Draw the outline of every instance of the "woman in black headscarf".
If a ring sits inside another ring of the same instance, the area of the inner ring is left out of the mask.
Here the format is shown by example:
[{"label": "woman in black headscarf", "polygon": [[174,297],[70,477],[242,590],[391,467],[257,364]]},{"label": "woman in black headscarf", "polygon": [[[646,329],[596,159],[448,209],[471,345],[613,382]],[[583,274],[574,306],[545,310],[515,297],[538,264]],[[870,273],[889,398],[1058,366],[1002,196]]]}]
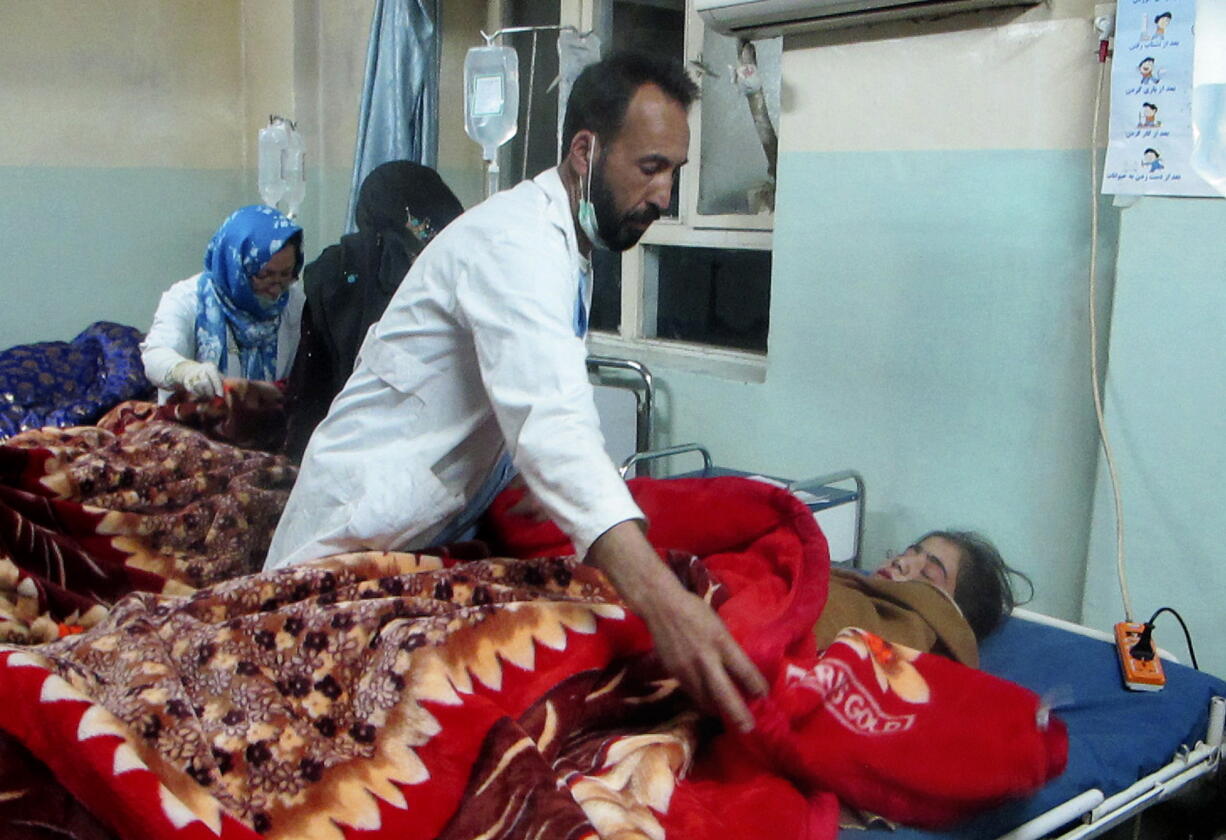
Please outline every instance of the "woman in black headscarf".
[{"label": "woman in black headscarf", "polygon": [[415,259],[431,238],[463,212],[461,203],[433,169],[406,160],[383,163],[368,174],[360,189],[356,211],[357,233],[343,236],[338,244],[329,247],[303,272],[307,303],[304,307],[299,347],[288,385],[289,423],[285,453],[299,461],[315,426],[324,418],[331,403],[352,372],[356,356],[370,326],[378,320]]}]

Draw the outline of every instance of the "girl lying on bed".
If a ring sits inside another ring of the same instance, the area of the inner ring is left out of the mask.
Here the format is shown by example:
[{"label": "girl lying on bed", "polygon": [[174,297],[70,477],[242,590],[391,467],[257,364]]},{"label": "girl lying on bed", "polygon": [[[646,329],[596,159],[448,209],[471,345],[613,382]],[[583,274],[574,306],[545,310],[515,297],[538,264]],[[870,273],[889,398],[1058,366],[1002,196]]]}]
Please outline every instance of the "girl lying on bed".
[{"label": "girl lying on bed", "polygon": [[902,553],[892,557],[870,577],[857,570],[832,568],[826,607],[814,630],[820,647],[827,646],[844,626],[861,627],[896,643],[944,655],[975,668],[978,664],[978,643],[999,626],[1005,617],[1021,603],[1012,589],[1011,576],[1017,576],[1033,590],[1029,577],[1007,565],[991,541],[979,534],[967,531],[937,530],[923,535]]}]

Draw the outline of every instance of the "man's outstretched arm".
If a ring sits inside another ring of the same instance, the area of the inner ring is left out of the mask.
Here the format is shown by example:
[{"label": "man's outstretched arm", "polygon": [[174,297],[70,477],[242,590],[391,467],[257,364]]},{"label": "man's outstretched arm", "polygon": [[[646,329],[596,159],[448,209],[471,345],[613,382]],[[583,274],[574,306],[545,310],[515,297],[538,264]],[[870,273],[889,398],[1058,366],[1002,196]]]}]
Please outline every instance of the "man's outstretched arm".
[{"label": "man's outstretched arm", "polygon": [[719,713],[725,721],[745,733],[753,728],[754,720],[742,696],[742,690],[752,696],[762,696],[769,690],[765,679],[733,638],[720,618],[704,600],[685,589],[673,573],[662,563],[645,537],[638,521],[628,520],[614,526],[593,542],[586,561],[603,572],[633,612],[643,619],[652,635],[657,653],[666,669],[679,680],[682,687],[702,708]]}]

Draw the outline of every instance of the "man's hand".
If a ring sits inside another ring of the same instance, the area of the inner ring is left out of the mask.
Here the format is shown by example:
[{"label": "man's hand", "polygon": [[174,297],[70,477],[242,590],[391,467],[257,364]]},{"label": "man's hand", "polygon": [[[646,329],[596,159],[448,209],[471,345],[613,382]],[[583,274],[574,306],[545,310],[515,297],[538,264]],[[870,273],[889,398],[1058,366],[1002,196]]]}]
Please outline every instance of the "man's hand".
[{"label": "man's hand", "polygon": [[686,590],[672,573],[661,563],[636,522],[628,521],[615,526],[598,539],[589,552],[588,562],[602,570],[633,611],[645,621],[652,635],[657,653],[666,669],[679,680],[683,689],[703,708],[717,713],[742,732],[751,731],[755,722],[738,688],[753,696],[762,696],[769,690],[766,681],[736,642],[713,609],[702,599]]}]

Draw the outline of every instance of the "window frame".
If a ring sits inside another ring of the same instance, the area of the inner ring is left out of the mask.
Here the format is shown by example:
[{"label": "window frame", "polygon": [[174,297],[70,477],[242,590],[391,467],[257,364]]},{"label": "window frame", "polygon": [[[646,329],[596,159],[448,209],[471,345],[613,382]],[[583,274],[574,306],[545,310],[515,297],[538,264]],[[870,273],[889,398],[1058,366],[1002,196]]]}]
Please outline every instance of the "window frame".
[{"label": "window frame", "polygon": [[[701,247],[735,250],[773,251],[774,213],[705,215],[697,213],[702,104],[700,98],[692,105],[689,115],[690,139],[688,164],[680,172],[678,217],[658,219],[646,232],[638,245],[621,254],[620,324],[617,332],[590,331],[588,345],[592,353],[633,358],[649,366],[661,366],[743,382],[765,382],[769,344],[767,353],[726,348],[715,345],[649,337],[644,318],[652,305],[647,274],[648,246]],[[686,0],[684,45],[687,69],[700,56],[705,36],[705,25],[694,9],[693,0]],[[571,23],[584,30],[594,25],[598,0],[563,0],[561,23]]]}]

